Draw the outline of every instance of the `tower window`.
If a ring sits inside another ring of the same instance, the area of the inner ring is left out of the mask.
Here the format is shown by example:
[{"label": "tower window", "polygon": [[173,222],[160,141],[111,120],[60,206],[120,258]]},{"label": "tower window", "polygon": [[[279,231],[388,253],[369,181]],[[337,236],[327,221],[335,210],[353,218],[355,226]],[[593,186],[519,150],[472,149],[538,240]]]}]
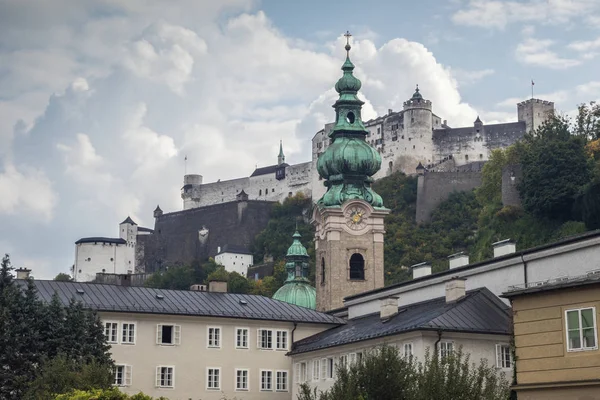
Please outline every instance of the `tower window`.
[{"label": "tower window", "polygon": [[262,190],[259,190],[259,196],[263,195],[262,194]]},{"label": "tower window", "polygon": [[364,264],[365,264],[363,256],[358,253],[356,253],[351,256],[350,261],[350,280],[364,280]]},{"label": "tower window", "polygon": [[325,261],[324,257],[322,257],[321,264],[321,283],[324,284],[325,282]]},{"label": "tower window", "polygon": [[348,123],[353,124],[355,121],[355,116],[353,112],[348,112],[346,116],[346,119]]},{"label": "tower window", "polygon": [[465,155],[465,160],[468,160],[468,155]]}]

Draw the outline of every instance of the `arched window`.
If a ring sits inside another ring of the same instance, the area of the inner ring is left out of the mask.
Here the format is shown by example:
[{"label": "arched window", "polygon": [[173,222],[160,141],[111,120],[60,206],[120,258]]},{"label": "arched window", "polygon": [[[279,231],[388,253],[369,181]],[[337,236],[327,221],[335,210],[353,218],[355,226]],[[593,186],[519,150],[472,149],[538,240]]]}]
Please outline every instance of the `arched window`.
[{"label": "arched window", "polygon": [[259,196],[263,195],[262,194],[262,190],[259,190]]},{"label": "arched window", "polygon": [[392,170],[393,166],[393,162],[391,161],[390,160],[389,165],[390,170]]},{"label": "arched window", "polygon": [[325,261],[324,257],[322,257],[321,262],[321,282],[322,284],[325,283]]},{"label": "arched window", "polygon": [[364,280],[364,264],[365,264],[363,256],[358,253],[356,253],[351,256],[350,261],[350,280]]}]

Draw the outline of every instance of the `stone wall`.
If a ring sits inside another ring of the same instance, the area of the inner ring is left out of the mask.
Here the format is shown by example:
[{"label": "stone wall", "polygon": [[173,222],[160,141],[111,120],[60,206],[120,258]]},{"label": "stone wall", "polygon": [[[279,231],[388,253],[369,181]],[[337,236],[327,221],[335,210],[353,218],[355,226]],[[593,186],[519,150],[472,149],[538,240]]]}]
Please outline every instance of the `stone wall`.
[{"label": "stone wall", "polygon": [[152,272],[165,266],[190,263],[197,260],[202,261],[217,254],[218,247],[222,247],[227,244],[249,248],[255,237],[259,233],[266,227],[269,220],[273,202],[251,200],[239,202],[235,201],[170,213],[166,213],[156,218],[154,232],[144,242],[144,264],[147,272]]},{"label": "stone wall", "polygon": [[472,172],[455,171],[451,172],[432,172],[419,176],[418,180],[417,197],[417,208],[416,219],[417,223],[429,222],[432,214],[436,207],[449,197],[452,192],[456,192],[469,191],[481,185],[481,172]]},{"label": "stone wall", "polygon": [[521,207],[521,200],[519,192],[517,188],[522,178],[522,170],[521,165],[517,164],[515,165],[511,165],[505,166],[502,170],[502,184],[501,188],[502,196],[502,202],[503,206],[514,206]]}]

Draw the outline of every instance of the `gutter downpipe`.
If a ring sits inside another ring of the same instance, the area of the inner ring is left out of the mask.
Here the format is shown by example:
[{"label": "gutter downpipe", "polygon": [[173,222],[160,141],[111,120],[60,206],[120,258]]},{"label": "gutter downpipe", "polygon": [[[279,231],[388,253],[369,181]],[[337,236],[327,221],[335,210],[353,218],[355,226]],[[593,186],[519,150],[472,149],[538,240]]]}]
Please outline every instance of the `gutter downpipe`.
[{"label": "gutter downpipe", "polygon": [[291,350],[294,350],[295,345],[294,340],[294,333],[297,327],[297,322],[294,322],[294,327],[292,331],[291,332]]},{"label": "gutter downpipe", "polygon": [[523,264],[524,282],[525,288],[527,288],[528,284],[527,264],[527,263],[524,259],[524,257],[522,253],[521,255],[521,259]]},{"label": "gutter downpipe", "polygon": [[438,353],[438,345],[441,340],[442,336],[442,331],[440,330],[437,331],[438,336],[438,340],[434,343],[434,349],[436,356]]}]

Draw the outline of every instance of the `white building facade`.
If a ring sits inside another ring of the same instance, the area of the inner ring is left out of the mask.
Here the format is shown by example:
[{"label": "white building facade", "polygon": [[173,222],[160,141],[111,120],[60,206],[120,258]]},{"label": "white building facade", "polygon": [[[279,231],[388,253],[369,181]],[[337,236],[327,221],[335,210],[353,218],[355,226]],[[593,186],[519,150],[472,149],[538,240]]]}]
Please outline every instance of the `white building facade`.
[{"label": "white building facade", "polygon": [[222,265],[227,272],[236,272],[245,277],[247,276],[248,267],[253,266],[253,254],[247,250],[238,246],[227,245],[218,249],[218,253],[214,258],[216,263]]}]

